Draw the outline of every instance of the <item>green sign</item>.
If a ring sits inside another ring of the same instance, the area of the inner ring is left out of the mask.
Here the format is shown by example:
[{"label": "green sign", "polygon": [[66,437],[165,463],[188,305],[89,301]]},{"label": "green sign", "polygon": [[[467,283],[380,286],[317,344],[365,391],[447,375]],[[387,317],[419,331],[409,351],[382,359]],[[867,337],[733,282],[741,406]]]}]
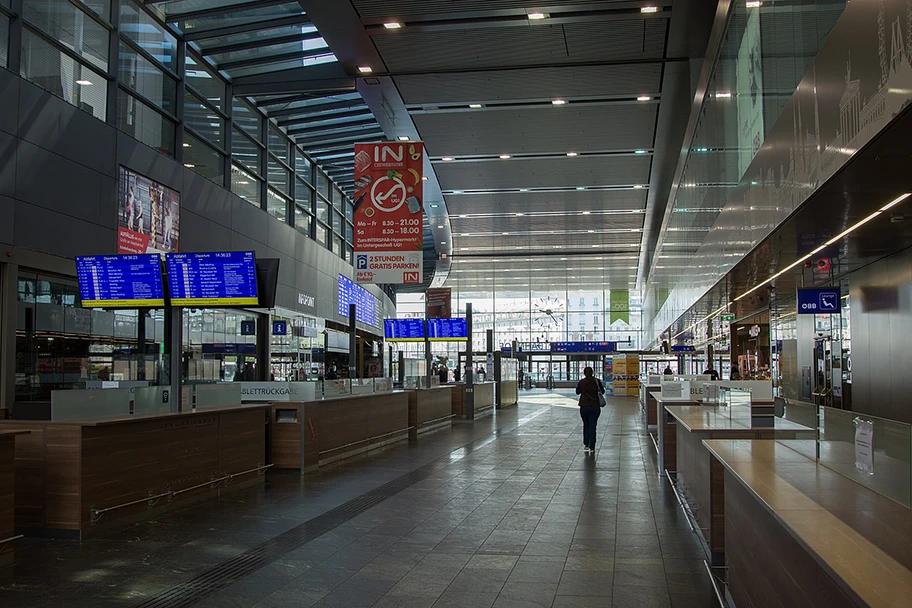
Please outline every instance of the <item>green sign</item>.
[{"label": "green sign", "polygon": [[611,290],[609,294],[610,303],[609,324],[610,325],[619,320],[625,324],[629,325],[629,290]]},{"label": "green sign", "polygon": [[726,322],[733,322],[734,320],[734,315],[732,314],[725,314],[719,316],[720,321]]}]

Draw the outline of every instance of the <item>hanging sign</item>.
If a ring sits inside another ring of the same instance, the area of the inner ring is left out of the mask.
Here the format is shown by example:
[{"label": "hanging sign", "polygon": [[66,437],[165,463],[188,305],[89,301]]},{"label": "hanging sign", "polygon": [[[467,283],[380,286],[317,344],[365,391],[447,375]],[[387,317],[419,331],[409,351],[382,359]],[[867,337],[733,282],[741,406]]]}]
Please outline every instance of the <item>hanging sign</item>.
[{"label": "hanging sign", "polygon": [[609,325],[613,325],[616,321],[620,321],[629,326],[629,290],[616,290],[612,289],[609,293],[610,313]]},{"label": "hanging sign", "polygon": [[420,284],[423,279],[423,144],[418,142],[387,142],[376,144],[354,144],[354,236],[355,280],[359,283]]},{"label": "hanging sign", "polygon": [[427,318],[451,318],[451,307],[452,295],[451,288],[436,288],[432,289],[428,289],[426,293],[427,307]]},{"label": "hanging sign", "polygon": [[841,290],[836,286],[835,288],[813,289],[798,289],[797,294],[798,307],[797,314],[820,314],[839,313],[841,310]]}]

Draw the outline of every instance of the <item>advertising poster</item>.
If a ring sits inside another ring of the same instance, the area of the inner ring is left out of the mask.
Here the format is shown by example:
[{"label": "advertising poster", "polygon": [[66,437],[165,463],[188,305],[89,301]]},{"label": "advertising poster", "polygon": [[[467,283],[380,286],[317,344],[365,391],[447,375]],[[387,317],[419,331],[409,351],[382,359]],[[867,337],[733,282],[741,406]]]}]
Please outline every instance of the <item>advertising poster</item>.
[{"label": "advertising poster", "polygon": [[610,309],[609,325],[613,325],[615,322],[619,321],[626,325],[629,325],[629,290],[616,290],[612,289],[609,293]]},{"label": "advertising poster", "polygon": [[416,142],[386,142],[375,144],[354,144],[354,235],[355,281],[359,283],[418,284],[423,281],[423,183],[422,179],[423,155],[423,144]]},{"label": "advertising poster", "polygon": [[736,98],[739,129],[738,153],[739,157],[739,179],[743,176],[764,141],[762,60],[761,55],[760,10],[751,10],[748,15],[746,27],[739,47],[737,61],[737,94]]},{"label": "advertising poster", "polygon": [[118,216],[117,254],[169,253],[178,251],[179,235],[179,213],[180,209],[179,194],[175,191],[121,166],[119,172],[119,193]]},{"label": "advertising poster", "polygon": [[427,303],[427,317],[432,318],[451,318],[451,305],[452,297],[451,288],[436,288],[432,289],[428,289],[426,293]]}]

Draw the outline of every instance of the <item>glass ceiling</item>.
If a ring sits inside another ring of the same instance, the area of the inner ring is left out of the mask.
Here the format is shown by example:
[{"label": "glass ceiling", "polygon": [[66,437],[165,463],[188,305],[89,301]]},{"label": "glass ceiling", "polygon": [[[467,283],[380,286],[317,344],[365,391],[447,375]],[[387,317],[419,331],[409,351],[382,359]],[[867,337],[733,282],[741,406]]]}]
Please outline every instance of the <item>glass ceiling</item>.
[{"label": "glass ceiling", "polygon": [[182,33],[189,47],[236,84],[262,81],[264,76],[292,70],[274,92],[249,97],[259,108],[272,118],[351,196],[354,142],[382,141],[385,136],[364,101],[354,89],[332,91],[308,89],[308,70],[320,65],[336,63],[336,58],[296,0],[190,0],[146,1],[167,23]]}]

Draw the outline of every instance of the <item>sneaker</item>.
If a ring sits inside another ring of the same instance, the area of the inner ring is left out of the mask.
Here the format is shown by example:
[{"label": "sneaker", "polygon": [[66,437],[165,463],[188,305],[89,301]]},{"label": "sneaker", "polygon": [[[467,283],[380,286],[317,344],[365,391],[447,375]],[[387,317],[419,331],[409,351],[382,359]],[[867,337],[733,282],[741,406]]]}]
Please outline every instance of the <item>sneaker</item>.
[{"label": "sneaker", "polygon": [[587,447],[586,446],[584,450],[588,455],[588,453],[592,453],[594,451],[591,448]]}]

